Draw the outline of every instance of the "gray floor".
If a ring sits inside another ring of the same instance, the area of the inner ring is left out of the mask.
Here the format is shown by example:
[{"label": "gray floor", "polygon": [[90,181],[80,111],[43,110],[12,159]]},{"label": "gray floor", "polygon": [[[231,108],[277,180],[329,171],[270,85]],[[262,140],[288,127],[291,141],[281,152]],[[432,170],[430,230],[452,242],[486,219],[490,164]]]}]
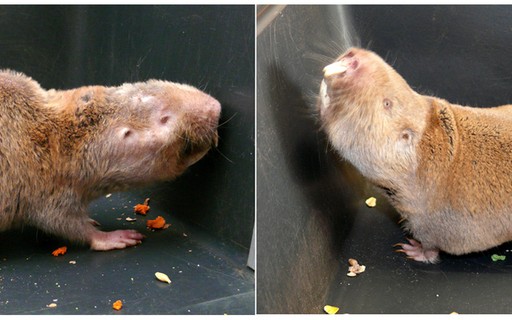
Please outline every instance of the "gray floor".
[{"label": "gray floor", "polygon": [[[126,222],[125,217],[134,217],[132,206],[143,201],[129,194],[123,193],[100,199],[90,206],[91,217],[101,223],[104,230],[135,228],[147,236],[141,245],[132,248],[107,252],[95,252],[83,247],[71,246],[63,240],[47,236],[30,228],[0,234],[0,314],[254,314],[254,272],[246,267],[247,251],[233,244],[218,239],[200,229],[176,219],[171,213],[159,211],[157,206],[152,206],[148,219],[161,215],[172,225],[167,230],[149,231],[145,225],[146,218],[137,215],[137,222]],[[63,245],[68,245],[68,252],[65,256],[53,257],[50,252]],[[166,273],[172,281],[170,285],[156,280],[154,275],[157,271]],[[121,311],[112,310],[112,302],[122,299],[124,305]],[[55,303],[57,308],[47,308],[50,303]]]},{"label": "gray floor", "polygon": [[[354,214],[355,219],[350,234],[340,248],[339,272],[327,295],[325,303],[340,307],[339,313],[368,313],[372,314],[389,313],[430,313],[448,314],[452,312],[464,313],[512,313],[510,301],[510,288],[512,284],[512,242],[487,251],[461,256],[441,255],[441,262],[437,264],[425,264],[409,260],[402,254],[394,252],[393,244],[404,241],[406,235],[400,228],[397,222],[399,218],[393,209],[379,196],[377,208],[366,208],[362,197],[358,213]],[[354,258],[367,267],[366,271],[353,278],[346,276],[349,258]],[[493,254],[506,255],[505,261],[494,262],[491,258]]]}]

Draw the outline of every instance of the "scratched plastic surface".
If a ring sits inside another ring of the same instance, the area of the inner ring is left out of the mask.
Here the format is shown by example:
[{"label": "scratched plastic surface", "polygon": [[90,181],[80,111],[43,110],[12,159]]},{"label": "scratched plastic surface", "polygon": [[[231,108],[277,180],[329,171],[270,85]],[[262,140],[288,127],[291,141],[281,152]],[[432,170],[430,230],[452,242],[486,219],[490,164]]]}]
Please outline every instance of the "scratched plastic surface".
[{"label": "scratched plastic surface", "polygon": [[[99,222],[102,230],[135,229],[143,233],[146,237],[142,244],[129,249],[104,252],[92,252],[88,248],[74,246],[59,239],[45,236],[30,228],[20,232],[0,233],[0,241],[3,245],[0,249],[0,313],[18,315],[52,314],[254,314],[254,273],[246,267],[247,251],[228,241],[223,241],[188,223],[182,221],[173,214],[174,208],[161,209],[156,201],[150,203],[151,209],[147,217],[133,214],[133,205],[143,202],[142,197],[132,194],[122,193],[99,199],[90,206],[91,217]],[[165,230],[151,231],[146,228],[145,220],[162,215],[171,226]],[[62,256],[54,257],[50,254],[55,248],[68,244],[68,252]],[[160,282],[155,277],[155,272],[165,272],[171,280],[171,284]],[[112,309],[112,302],[122,299],[123,307],[119,312]],[[136,222],[126,222],[127,217],[137,218]],[[52,303],[56,304],[55,308],[47,307]]]},{"label": "scratched plastic surface", "polygon": [[[288,6],[283,10],[279,10],[267,28],[259,31],[258,42],[258,297],[257,311],[261,313],[323,313],[323,306],[328,304],[340,307],[339,313],[512,313],[509,296],[512,277],[512,247],[509,243],[485,252],[458,257],[442,255],[442,262],[436,265],[427,265],[408,260],[401,254],[394,252],[393,244],[404,241],[407,234],[400,228],[398,214],[349,164],[332,155],[315,119],[315,101],[322,75],[322,68],[352,44],[374,50],[392,64],[418,92],[436,95],[458,103],[479,106],[506,104],[512,102],[512,66],[510,59],[512,37],[509,31],[512,7],[485,6]],[[353,279],[346,276],[349,258],[354,258],[366,266],[366,271]],[[363,203],[370,195],[378,198],[377,207],[370,209]],[[506,255],[505,261],[491,261],[492,254]],[[260,10],[260,15],[273,16],[268,8],[266,13]]]}]

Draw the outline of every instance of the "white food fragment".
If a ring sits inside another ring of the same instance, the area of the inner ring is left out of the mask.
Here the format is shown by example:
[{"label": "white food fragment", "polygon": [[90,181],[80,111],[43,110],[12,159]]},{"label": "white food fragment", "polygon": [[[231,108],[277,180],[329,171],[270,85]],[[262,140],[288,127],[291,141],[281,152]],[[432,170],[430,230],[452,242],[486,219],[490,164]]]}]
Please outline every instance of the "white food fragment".
[{"label": "white food fragment", "polygon": [[349,273],[347,273],[347,276],[351,277],[355,277],[356,275],[364,272],[366,268],[364,265],[359,265],[358,261],[354,259],[349,259],[349,262],[350,266],[348,269]]},{"label": "white food fragment", "polygon": [[170,284],[171,282],[171,281],[167,275],[163,273],[159,272],[156,272],[155,275],[155,277],[159,280],[163,282],[166,282]]}]

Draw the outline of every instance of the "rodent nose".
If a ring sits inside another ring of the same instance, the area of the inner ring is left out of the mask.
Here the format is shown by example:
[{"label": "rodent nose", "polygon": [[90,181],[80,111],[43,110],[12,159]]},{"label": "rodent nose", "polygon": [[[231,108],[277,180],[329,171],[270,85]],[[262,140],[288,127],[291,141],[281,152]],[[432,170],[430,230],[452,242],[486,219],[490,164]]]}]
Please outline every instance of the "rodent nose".
[{"label": "rodent nose", "polygon": [[213,111],[218,113],[219,112],[220,112],[221,107],[220,102],[219,102],[215,99],[211,98],[213,99],[211,99],[209,104],[212,110]]},{"label": "rodent nose", "polygon": [[212,98],[208,101],[207,106],[207,107],[211,116],[214,117],[218,118],[220,114],[221,110],[221,104],[216,99]]}]

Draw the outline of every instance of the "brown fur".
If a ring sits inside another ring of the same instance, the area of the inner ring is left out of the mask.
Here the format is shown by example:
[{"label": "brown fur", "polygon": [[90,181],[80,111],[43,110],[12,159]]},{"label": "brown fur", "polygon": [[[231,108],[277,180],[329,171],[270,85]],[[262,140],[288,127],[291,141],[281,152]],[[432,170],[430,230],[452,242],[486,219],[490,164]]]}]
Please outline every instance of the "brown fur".
[{"label": "brown fur", "polygon": [[[338,59],[356,59],[359,65],[343,74],[324,79],[319,105],[323,126],[334,148],[344,157],[350,161],[370,180],[383,190],[397,210],[406,220],[405,226],[422,245],[425,250],[438,249],[457,255],[484,250],[512,240],[512,105],[485,109],[458,106],[438,98],[419,95],[410,88],[402,77],[379,57],[370,51],[352,48]],[[383,103],[386,99],[392,102],[392,106]]]},{"label": "brown fur", "polygon": [[192,87],[169,82],[152,80],[142,83],[127,84],[117,87],[93,86],[64,91],[44,90],[36,82],[22,74],[6,70],[0,72],[0,231],[16,226],[28,224],[73,241],[90,244],[94,249],[106,250],[135,244],[132,240],[140,240],[140,236],[132,234],[126,244],[111,243],[116,240],[99,231],[91,224],[86,211],[89,202],[104,194],[163,180],[169,180],[180,174],[190,165],[201,158],[217,140],[216,130],[221,106],[215,99]]}]

